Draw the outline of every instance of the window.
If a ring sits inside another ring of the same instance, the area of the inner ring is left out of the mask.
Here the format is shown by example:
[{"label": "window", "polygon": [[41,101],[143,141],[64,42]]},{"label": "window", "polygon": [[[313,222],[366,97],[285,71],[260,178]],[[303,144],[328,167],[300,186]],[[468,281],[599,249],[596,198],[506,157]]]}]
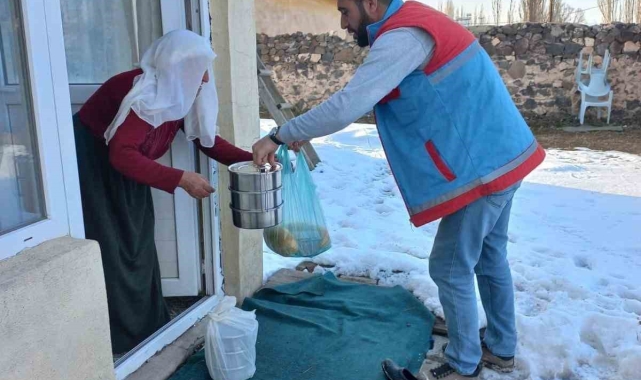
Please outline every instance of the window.
[{"label": "window", "polygon": [[114,1],[61,0],[61,5],[69,79],[70,84],[101,84],[117,73],[131,70],[151,43],[162,35],[162,26],[160,1],[126,1],[120,0]]},{"label": "window", "polygon": [[13,255],[24,249],[54,238],[67,235],[83,237],[82,219],[74,144],[59,3],[58,1],[24,0],[0,0],[0,260]]},{"label": "window", "polygon": [[27,68],[24,61],[26,56],[23,40],[18,33],[21,29],[16,24],[18,17],[15,1],[0,0],[0,148],[0,190],[3,206],[0,215],[0,235],[4,234],[44,219],[45,215],[43,196],[42,181],[33,114]]}]

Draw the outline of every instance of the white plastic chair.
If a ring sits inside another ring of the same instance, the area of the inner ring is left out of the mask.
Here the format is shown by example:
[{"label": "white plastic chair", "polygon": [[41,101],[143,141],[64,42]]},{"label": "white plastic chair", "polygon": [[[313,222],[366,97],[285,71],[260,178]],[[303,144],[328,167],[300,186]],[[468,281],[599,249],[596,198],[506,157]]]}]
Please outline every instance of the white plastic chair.
[{"label": "white plastic chair", "polygon": [[584,54],[581,50],[579,57],[576,69],[575,70],[575,81],[579,86],[579,84],[588,85],[589,83],[589,77],[584,79],[583,76],[585,75],[589,75],[593,64],[593,56],[594,55],[590,54],[587,61],[587,65],[584,65],[584,60],[583,58]]},{"label": "white plastic chair", "polygon": [[605,77],[609,68],[611,57],[609,50],[606,50],[601,67],[602,68],[594,68],[591,63],[588,68],[589,69],[589,73],[588,73],[590,76],[595,75],[602,75]]},{"label": "white plastic chair", "polygon": [[594,54],[590,53],[587,61],[587,66],[586,64],[584,68],[583,61],[583,56],[584,54],[582,50],[580,53],[578,66],[580,69],[581,74],[586,74],[586,75],[590,73],[590,68],[592,67],[593,63],[593,55]]},{"label": "white plastic chair", "polygon": [[583,70],[589,70],[589,68],[587,69],[583,69],[581,59],[575,70],[575,81],[577,85],[588,85],[589,83],[589,78],[587,78],[583,79],[583,75],[588,74]]},{"label": "white plastic chair", "polygon": [[[581,94],[581,107],[579,116],[581,125],[584,124],[585,113],[588,107],[599,107],[598,113],[598,117],[601,118],[601,108],[608,108],[608,113],[607,122],[609,125],[613,100],[613,92],[610,85],[606,80],[605,74],[592,71],[590,77],[589,84],[578,83]],[[602,99],[607,96],[607,99]]]}]

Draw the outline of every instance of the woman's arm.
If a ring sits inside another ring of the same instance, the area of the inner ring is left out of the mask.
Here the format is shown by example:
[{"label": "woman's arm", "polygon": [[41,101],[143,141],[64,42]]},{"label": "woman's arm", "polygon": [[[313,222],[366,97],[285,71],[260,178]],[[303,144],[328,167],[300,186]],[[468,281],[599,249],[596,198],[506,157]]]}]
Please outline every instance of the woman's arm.
[{"label": "woman's arm", "polygon": [[249,152],[239,148],[231,144],[220,136],[216,136],[214,146],[210,148],[203,147],[198,139],[194,140],[194,142],[202,152],[206,154],[207,156],[224,165],[227,166],[240,162],[249,161],[253,161],[253,155]]},{"label": "woman's arm", "polygon": [[181,170],[162,165],[142,154],[140,148],[150,130],[150,126],[138,117],[134,112],[130,112],[127,118],[119,128],[109,144],[109,156],[110,162],[115,169],[127,177],[135,181],[173,194],[180,182],[184,172]]}]

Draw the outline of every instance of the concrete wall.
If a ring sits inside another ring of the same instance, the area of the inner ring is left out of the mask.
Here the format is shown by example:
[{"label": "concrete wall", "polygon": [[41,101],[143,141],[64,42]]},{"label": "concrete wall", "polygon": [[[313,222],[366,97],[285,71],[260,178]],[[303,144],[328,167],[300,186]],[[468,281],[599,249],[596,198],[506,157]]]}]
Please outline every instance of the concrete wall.
[{"label": "concrete wall", "polygon": [[[609,80],[614,91],[614,108],[612,117],[613,123],[641,124],[641,28],[637,25],[621,24],[589,27],[583,25],[518,24],[509,26],[477,28],[473,31],[485,49],[491,56],[519,108],[531,123],[548,124],[575,122],[581,98],[574,80],[574,73],[580,52],[595,54],[595,63],[600,64],[605,50],[609,48],[613,57],[609,72]],[[277,36],[257,35],[259,52],[264,62],[273,68],[276,85],[288,100],[297,106],[299,112],[307,110],[323,101],[346,84],[367,54],[367,49],[363,50],[353,42],[328,33],[320,35],[296,33]],[[594,117],[586,121],[595,122]]]},{"label": "concrete wall", "polygon": [[100,253],[97,243],[85,240],[63,238],[53,240],[0,262],[0,380],[114,380],[114,372],[111,351],[106,293]]},{"label": "concrete wall", "polygon": [[[218,56],[215,62],[215,72],[220,108],[218,122],[221,136],[237,146],[250,151],[253,143],[260,137],[259,103],[254,18],[254,0],[210,0],[210,10],[212,21],[212,39],[213,47]],[[235,296],[240,303],[262,286],[263,267],[262,246],[262,230],[240,230],[234,226],[230,209],[231,195],[227,189],[229,185],[229,175],[227,169],[221,166],[219,173],[220,205],[221,210],[222,262],[225,294]]]},{"label": "concrete wall", "polygon": [[[264,33],[270,35],[288,34],[300,31],[307,33],[313,33],[318,34],[333,31],[341,31],[340,24],[340,14],[337,10],[337,4],[336,0],[258,0],[255,5],[256,11],[256,29],[258,33]],[[341,36],[345,36],[345,32],[341,32]]]}]

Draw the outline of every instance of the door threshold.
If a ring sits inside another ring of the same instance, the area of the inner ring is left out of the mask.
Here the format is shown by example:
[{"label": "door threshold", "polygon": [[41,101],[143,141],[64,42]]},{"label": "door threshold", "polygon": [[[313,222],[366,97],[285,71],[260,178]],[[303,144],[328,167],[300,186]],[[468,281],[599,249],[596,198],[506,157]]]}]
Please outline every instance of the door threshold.
[{"label": "door threshold", "polygon": [[220,300],[219,296],[214,295],[204,298],[164,326],[121,358],[114,363],[116,380],[123,380],[139,368],[152,357],[177,339],[204,317],[218,304]]}]

